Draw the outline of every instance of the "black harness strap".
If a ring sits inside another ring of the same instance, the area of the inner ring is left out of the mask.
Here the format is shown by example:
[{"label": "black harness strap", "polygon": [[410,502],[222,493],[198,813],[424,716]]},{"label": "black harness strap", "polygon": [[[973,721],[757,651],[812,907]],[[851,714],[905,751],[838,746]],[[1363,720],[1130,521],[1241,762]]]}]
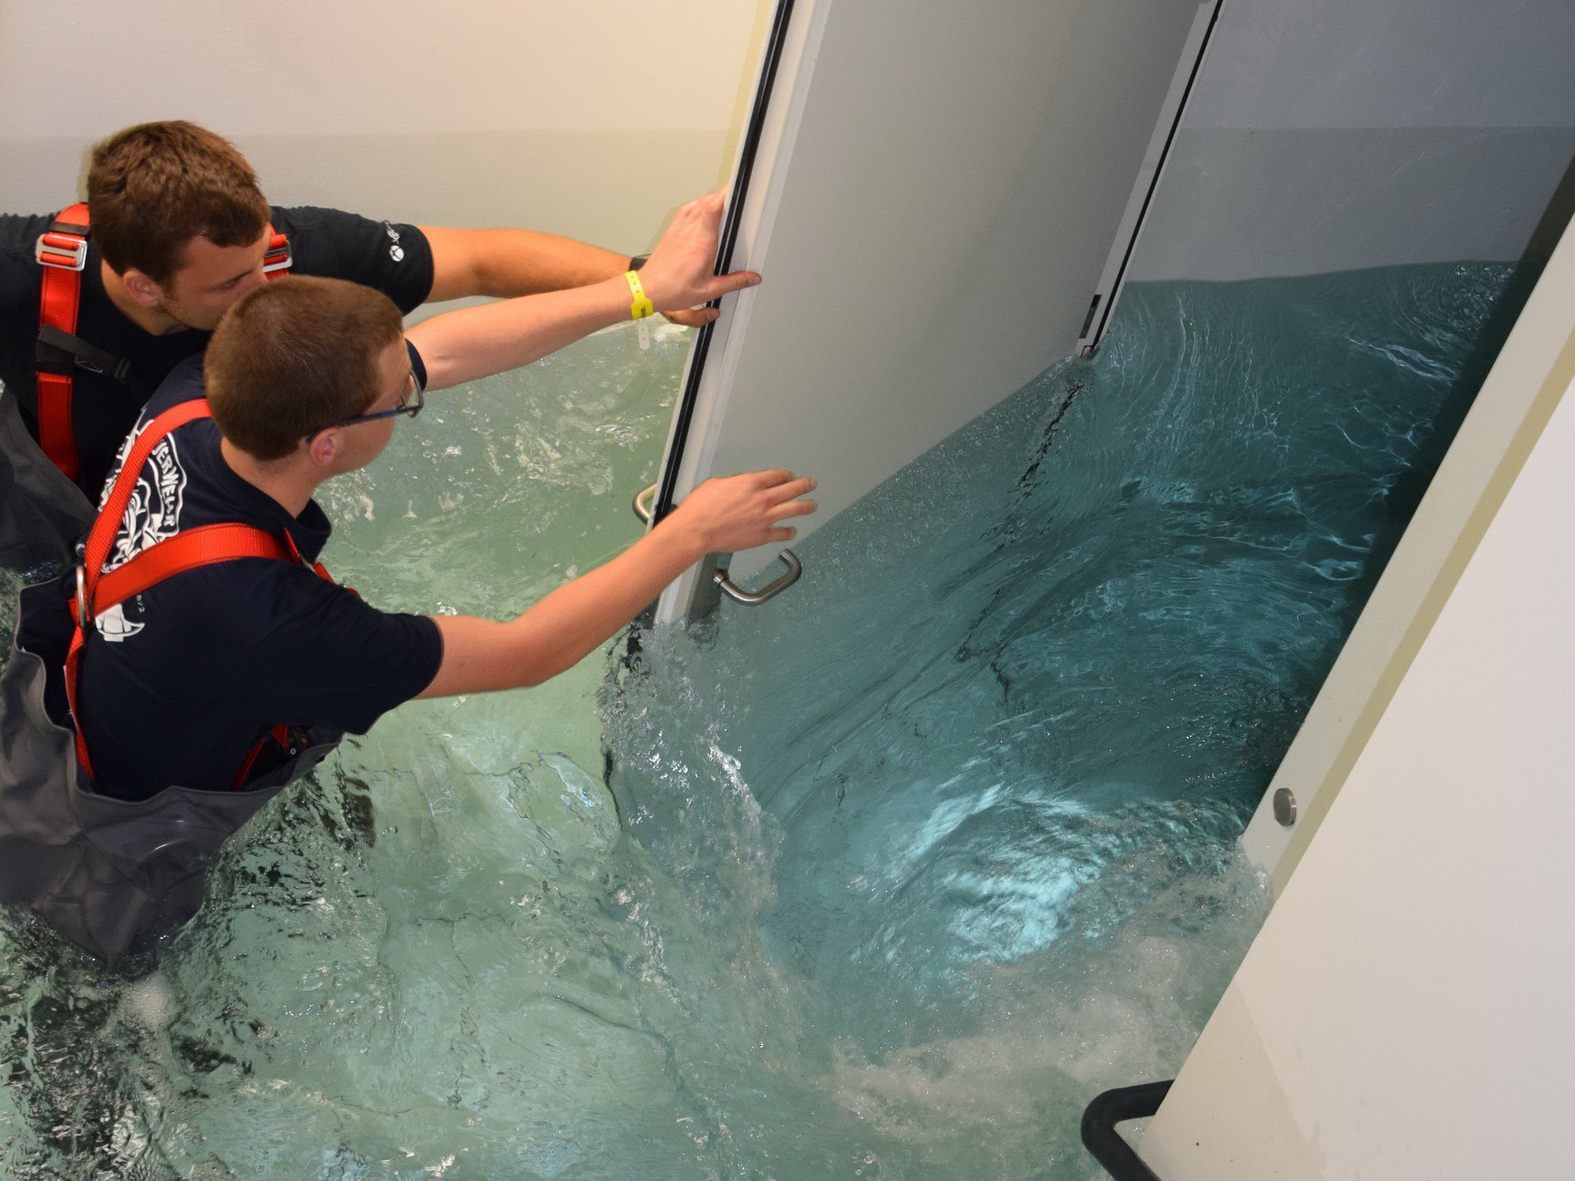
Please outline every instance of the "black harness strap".
[{"label": "black harness strap", "polygon": [[130,376],[131,363],[110,353],[75,335],[50,324],[42,324],[39,329],[35,350],[35,363],[39,369],[55,373],[69,373],[76,368],[109,377],[139,392],[147,390],[145,384]]}]

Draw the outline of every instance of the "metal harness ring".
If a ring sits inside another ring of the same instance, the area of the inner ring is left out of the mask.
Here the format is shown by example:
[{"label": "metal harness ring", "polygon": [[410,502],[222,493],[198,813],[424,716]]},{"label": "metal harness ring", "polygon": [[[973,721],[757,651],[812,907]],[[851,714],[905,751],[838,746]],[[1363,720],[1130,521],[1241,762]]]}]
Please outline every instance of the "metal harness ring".
[{"label": "metal harness ring", "polygon": [[77,620],[80,627],[85,630],[89,626],[90,618],[87,608],[87,601],[85,583],[85,567],[79,563],[76,568],[76,598]]}]

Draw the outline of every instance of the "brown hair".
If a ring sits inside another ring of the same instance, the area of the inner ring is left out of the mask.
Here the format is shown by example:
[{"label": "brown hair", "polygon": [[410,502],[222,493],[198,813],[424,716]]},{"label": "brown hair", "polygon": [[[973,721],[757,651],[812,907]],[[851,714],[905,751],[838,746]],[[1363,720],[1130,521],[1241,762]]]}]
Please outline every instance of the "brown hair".
[{"label": "brown hair", "polygon": [[255,172],[232,144],[215,134],[185,120],[138,124],[112,136],[94,148],[86,181],[93,237],[108,265],[119,275],[135,267],[160,285],[168,284],[179,268],[186,244],[197,235],[225,248],[255,243],[269,222],[270,207],[258,188]]},{"label": "brown hair", "polygon": [[251,289],[224,314],[209,343],[204,360],[205,384],[215,424],[230,442],[261,461],[283,458],[306,436],[364,412],[378,398],[378,355],[402,335],[402,315],[392,300],[379,291],[340,279],[294,276]]}]

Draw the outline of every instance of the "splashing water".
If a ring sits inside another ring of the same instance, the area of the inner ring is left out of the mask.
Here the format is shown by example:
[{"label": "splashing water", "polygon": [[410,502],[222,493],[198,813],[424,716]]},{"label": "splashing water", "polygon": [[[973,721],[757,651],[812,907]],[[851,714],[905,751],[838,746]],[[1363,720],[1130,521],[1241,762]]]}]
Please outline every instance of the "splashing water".
[{"label": "splashing water", "polygon": [[[1410,268],[1248,284],[1133,286],[1111,339],[1094,362],[1059,366],[897,476],[806,542],[801,586],[747,619],[729,608],[714,639],[650,631],[579,668],[542,691],[406,705],[273,807],[223,856],[205,912],[140,979],[114,979],[24,920],[6,922],[0,1003],[9,1084],[0,1094],[0,1160],[8,1177],[389,1178],[1099,1176],[1076,1141],[1080,1110],[1098,1090],[1174,1073],[1262,918],[1265,895],[1232,847],[1496,348],[1492,316],[1507,267]],[[334,572],[384,608],[509,615],[638,534],[626,500],[651,478],[685,338],[668,330],[644,353],[627,332],[599,336],[529,370],[435,399],[377,465],[328,489]]]}]

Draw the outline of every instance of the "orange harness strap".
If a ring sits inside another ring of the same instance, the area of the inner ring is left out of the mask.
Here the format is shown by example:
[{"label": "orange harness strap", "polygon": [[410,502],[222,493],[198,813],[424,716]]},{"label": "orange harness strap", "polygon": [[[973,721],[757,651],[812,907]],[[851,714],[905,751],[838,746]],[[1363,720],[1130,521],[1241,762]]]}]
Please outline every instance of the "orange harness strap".
[{"label": "orange harness strap", "polygon": [[[199,398],[170,407],[155,418],[136,439],[87,538],[78,575],[73,634],[67,656],[65,674],[67,697],[75,724],[77,760],[88,776],[94,777],[77,698],[81,654],[92,618],[174,575],[204,566],[252,556],[306,564],[289,533],[282,538],[254,526],[238,523],[221,523],[196,527],[154,544],[111,572],[103,573],[103,566],[142,469],[156,445],[181,425],[211,415],[206,399]],[[280,724],[252,748],[232,782],[231,790],[241,788],[252,766],[270,738],[284,746],[288,741],[288,727]],[[309,568],[325,579],[331,578],[320,562]]]},{"label": "orange harness strap", "polygon": [[221,523],[189,529],[152,546],[113,571],[101,576],[89,600],[94,617],[174,575],[207,565],[247,557],[261,557],[287,561],[294,560],[294,555],[277,537],[257,527],[236,523]]},{"label": "orange harness strap", "polygon": [[[40,303],[40,330],[51,328],[74,338],[81,304],[82,272],[86,264],[90,219],[87,203],[78,203],[61,210],[49,230],[40,236],[35,246],[35,258],[42,268]],[[40,358],[36,363],[37,413],[40,447],[49,461],[74,482],[80,479],[81,469],[72,416],[74,361],[46,362]],[[264,277],[270,280],[286,277],[294,260],[287,236],[274,231],[271,223],[268,227],[269,239],[263,262]]]},{"label": "orange harness strap", "polygon": [[[40,310],[40,326],[51,326],[74,336],[80,304],[81,274],[87,255],[88,211],[86,203],[79,203],[62,210],[49,231],[39,237],[34,256],[42,267]],[[37,373],[37,412],[40,446],[47,458],[73,482],[80,477],[80,467],[71,419],[73,386],[71,374],[40,369]]]}]

